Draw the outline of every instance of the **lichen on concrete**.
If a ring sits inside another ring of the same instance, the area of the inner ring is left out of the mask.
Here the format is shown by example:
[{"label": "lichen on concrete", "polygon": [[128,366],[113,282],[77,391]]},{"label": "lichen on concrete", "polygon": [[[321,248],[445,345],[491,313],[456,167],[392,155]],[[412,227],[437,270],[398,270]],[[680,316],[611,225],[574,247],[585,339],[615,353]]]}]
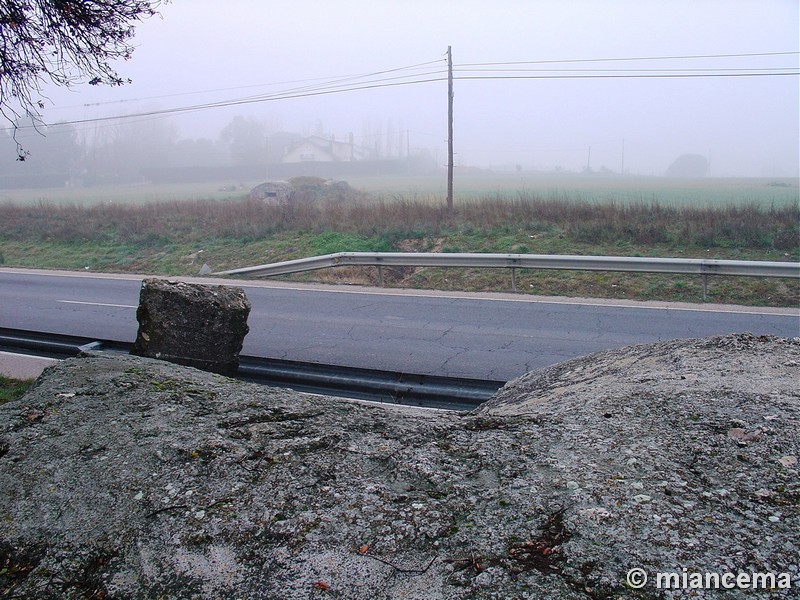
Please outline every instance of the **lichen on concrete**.
[{"label": "lichen on concrete", "polygon": [[527,375],[505,386],[492,401],[469,414],[368,404],[246,384],[217,375],[139,357],[90,355],[49,368],[25,397],[0,408],[0,598],[552,598],[561,599],[717,597],[709,590],[633,590],[625,583],[627,570],[789,572],[793,588],[758,592],[732,591],[727,598],[796,597],[800,586],[800,488],[797,459],[800,455],[800,341],[740,335],[639,346],[595,354]]}]

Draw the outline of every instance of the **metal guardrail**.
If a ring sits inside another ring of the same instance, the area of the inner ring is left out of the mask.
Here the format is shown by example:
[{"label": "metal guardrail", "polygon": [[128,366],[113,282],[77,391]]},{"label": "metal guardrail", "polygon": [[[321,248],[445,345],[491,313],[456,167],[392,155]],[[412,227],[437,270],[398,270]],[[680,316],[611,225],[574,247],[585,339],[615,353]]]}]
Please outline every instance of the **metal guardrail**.
[{"label": "metal guardrail", "polygon": [[[457,410],[471,410],[490,398],[506,382],[407,373],[247,356],[241,356],[237,378],[266,385],[288,387],[298,391],[398,404]],[[133,343],[104,340],[5,328],[0,328],[0,350],[61,359],[73,357],[88,351],[101,351],[115,353],[129,353]]]},{"label": "metal guardrail", "polygon": [[516,292],[516,268],[663,273],[699,275],[703,277],[703,299],[707,297],[707,279],[708,275],[796,278],[800,278],[800,263],[783,262],[666,258],[599,256],[475,253],[394,253],[372,252],[342,252],[325,255],[219,272],[213,275],[231,275],[267,277],[342,266],[376,266],[379,273],[379,285],[383,285],[382,267],[404,266],[425,267],[509,268],[512,272],[512,289]]}]

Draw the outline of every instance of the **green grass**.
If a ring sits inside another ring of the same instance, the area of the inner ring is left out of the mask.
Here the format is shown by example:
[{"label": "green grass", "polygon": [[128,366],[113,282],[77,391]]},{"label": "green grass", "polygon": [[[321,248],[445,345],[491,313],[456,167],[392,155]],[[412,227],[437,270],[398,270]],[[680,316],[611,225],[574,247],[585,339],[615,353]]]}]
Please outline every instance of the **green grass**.
[{"label": "green grass", "polygon": [[[698,207],[732,205],[755,205],[765,208],[771,207],[797,206],[800,186],[797,178],[707,178],[694,180],[633,176],[619,177],[499,172],[478,171],[470,173],[457,173],[454,185],[456,198],[465,201],[481,201],[489,197],[535,196],[550,200],[562,200],[595,203],[658,203],[662,205]],[[437,202],[446,195],[446,183],[443,175],[404,177],[365,177],[348,181],[352,186],[374,194],[392,194]]]},{"label": "green grass", "polygon": [[4,376],[0,376],[0,404],[15,400],[23,395],[33,384],[35,380],[21,380],[11,379]]},{"label": "green grass", "polygon": [[381,237],[375,236],[368,238],[357,234],[328,231],[310,236],[309,243],[312,250],[315,255],[321,255],[342,252],[387,252],[392,251],[391,244]]}]

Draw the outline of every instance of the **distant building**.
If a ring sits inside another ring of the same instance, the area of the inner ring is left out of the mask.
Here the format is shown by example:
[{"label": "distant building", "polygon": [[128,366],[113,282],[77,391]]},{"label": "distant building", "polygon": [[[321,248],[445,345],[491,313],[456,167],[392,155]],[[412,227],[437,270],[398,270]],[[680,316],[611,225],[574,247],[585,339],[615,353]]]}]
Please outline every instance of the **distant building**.
[{"label": "distant building", "polygon": [[371,159],[371,153],[365,148],[355,145],[351,134],[349,142],[336,141],[334,137],[326,138],[319,136],[311,136],[303,139],[292,145],[284,155],[281,162],[286,163],[321,162],[350,162]]}]

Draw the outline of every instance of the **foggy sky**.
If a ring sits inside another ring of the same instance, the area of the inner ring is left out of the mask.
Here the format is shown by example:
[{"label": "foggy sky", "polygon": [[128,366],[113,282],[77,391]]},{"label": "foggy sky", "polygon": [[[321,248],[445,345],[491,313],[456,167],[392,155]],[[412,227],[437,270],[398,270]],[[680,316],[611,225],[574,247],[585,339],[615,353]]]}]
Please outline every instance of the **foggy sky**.
[{"label": "foggy sky", "polygon": [[[46,87],[45,122],[91,119],[252,97],[335,79],[435,61],[414,71],[401,71],[383,76],[415,74],[417,79],[442,77],[448,45],[452,46],[457,78],[463,64],[784,52],[800,50],[797,0],[620,0],[596,1],[558,0],[335,0],[173,0],[157,17],[138,26],[134,58],[119,65],[119,73],[134,83],[116,89],[80,85],[68,91]],[[799,176],[799,77],[789,76],[676,79],[503,79],[455,81],[455,165],[581,170],[586,164],[634,174],[659,175],[682,152],[709,156],[712,176]],[[445,165],[447,129],[447,82],[441,81],[210,109],[167,117],[183,138],[214,137],[236,115],[262,119],[271,131],[323,132],[343,140],[352,131],[357,143],[371,144],[363,135],[381,130],[406,131],[412,149],[427,149]],[[563,69],[591,69],[591,74],[612,73],[602,69],[674,69],[681,72],[703,68],[744,69],[786,67],[798,70],[799,57],[791,56],[525,65],[519,68]],[[105,127],[88,122],[78,128]]]}]

